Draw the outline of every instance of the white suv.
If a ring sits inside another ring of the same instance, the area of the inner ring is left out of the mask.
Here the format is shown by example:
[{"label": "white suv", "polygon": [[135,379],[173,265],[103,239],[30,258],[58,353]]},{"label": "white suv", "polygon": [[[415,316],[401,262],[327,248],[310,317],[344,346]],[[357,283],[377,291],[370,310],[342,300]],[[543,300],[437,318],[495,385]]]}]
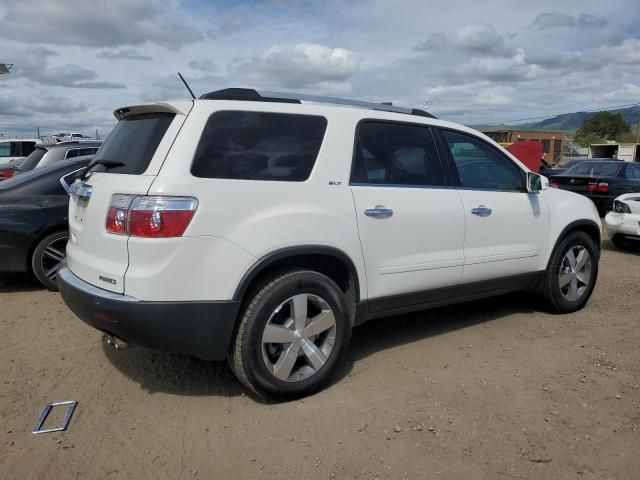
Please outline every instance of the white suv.
[{"label": "white suv", "polygon": [[259,395],[286,399],[309,394],[326,384],[346,351],[352,328],[370,319],[519,290],[537,292],[556,313],[582,309],[592,292],[597,278],[601,231],[598,214],[590,199],[563,190],[547,189],[547,179],[528,171],[517,159],[476,130],[438,120],[423,111],[352,101],[228,88],[193,100],[128,106],[114,112],[119,122],[97,154],[85,179],[72,185],[67,263],[57,275],[64,302],[84,321],[109,335],[121,346],[126,342],[215,360],[228,359],[239,380]]}]

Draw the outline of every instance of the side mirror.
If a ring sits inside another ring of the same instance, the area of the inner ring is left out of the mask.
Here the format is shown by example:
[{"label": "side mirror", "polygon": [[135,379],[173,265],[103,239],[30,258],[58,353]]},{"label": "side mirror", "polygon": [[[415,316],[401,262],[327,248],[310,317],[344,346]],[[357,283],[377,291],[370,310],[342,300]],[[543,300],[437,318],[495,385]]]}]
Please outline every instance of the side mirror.
[{"label": "side mirror", "polygon": [[545,177],[536,173],[532,172],[527,172],[527,191],[533,193],[545,190],[549,187],[549,180]]}]

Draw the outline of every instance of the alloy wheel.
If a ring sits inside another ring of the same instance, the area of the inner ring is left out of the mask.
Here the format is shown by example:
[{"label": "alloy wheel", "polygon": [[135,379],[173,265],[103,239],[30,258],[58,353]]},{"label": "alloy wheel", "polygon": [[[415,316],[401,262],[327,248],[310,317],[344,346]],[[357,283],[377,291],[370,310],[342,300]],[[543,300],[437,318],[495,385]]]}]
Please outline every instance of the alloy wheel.
[{"label": "alloy wheel", "polygon": [[580,245],[574,245],[565,253],[560,267],[559,276],[559,285],[561,293],[566,300],[574,302],[584,295],[588,289],[591,278],[592,268],[591,256],[586,248]]},{"label": "alloy wheel", "polygon": [[47,245],[42,254],[40,261],[41,270],[48,279],[52,281],[56,281],[59,266],[66,254],[66,245],[68,241],[68,237],[62,237],[53,241],[48,245]]},{"label": "alloy wheel", "polygon": [[297,382],[307,379],[315,374],[325,365],[333,350],[336,338],[336,321],[334,313],[328,303],[317,295],[301,293],[293,296],[284,301],[274,310],[265,327],[261,339],[263,360],[270,373],[279,380],[289,382]]}]

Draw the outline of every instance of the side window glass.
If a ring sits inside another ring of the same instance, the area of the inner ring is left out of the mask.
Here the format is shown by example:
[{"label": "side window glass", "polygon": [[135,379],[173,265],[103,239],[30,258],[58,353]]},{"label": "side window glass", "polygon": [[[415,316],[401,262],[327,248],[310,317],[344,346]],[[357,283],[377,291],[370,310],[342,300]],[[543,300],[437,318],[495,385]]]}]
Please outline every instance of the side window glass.
[{"label": "side window glass", "polygon": [[627,167],[627,172],[626,174],[627,178],[635,180],[640,180],[640,166],[638,165],[632,164]]},{"label": "side window glass", "polygon": [[65,157],[66,159],[73,158],[78,156],[78,149],[71,149],[66,152]]},{"label": "side window glass", "polygon": [[3,142],[5,143],[0,143],[0,157],[7,157],[11,156],[11,144],[8,142]]},{"label": "side window glass", "polygon": [[492,190],[523,191],[523,181],[520,169],[510,160],[495,149],[481,140],[466,134],[443,129],[442,133],[457,169],[461,187],[465,187]]},{"label": "side window glass", "polygon": [[308,179],[314,166],[322,144],[328,121],[324,117],[307,115],[263,112],[221,111],[213,114],[208,120],[197,148],[191,170],[194,176],[202,178],[300,182]]},{"label": "side window glass", "polygon": [[368,121],[360,124],[356,136],[356,143],[351,178],[351,184],[358,184],[400,186],[444,186],[444,179],[441,165],[438,158],[433,138],[428,127],[405,124],[388,123],[375,121]]}]

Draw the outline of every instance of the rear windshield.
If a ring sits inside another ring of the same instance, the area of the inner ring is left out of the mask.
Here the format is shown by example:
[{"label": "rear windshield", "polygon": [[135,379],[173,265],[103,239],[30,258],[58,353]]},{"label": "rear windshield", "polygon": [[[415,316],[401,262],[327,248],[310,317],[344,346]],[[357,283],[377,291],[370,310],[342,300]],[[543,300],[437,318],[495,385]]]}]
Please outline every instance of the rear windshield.
[{"label": "rear windshield", "polygon": [[18,170],[22,172],[31,170],[35,168],[41,160],[47,151],[46,149],[41,148],[37,148],[27,156],[19,165]]},{"label": "rear windshield", "polygon": [[124,166],[109,169],[109,173],[132,174],[142,174],[147,168],[158,146],[175,116],[171,113],[153,113],[147,114],[134,115],[121,119],[109,135],[107,139],[97,152],[93,161],[104,160],[123,162]]},{"label": "rear windshield", "polygon": [[213,114],[208,120],[197,149],[191,170],[195,177],[254,180],[289,181],[304,181],[309,177],[322,143],[327,124],[325,117],[295,114],[237,111],[221,111]]},{"label": "rear windshield", "polygon": [[584,175],[593,176],[616,176],[621,167],[621,163],[613,162],[580,162],[580,163],[572,167],[565,172],[565,175]]}]

